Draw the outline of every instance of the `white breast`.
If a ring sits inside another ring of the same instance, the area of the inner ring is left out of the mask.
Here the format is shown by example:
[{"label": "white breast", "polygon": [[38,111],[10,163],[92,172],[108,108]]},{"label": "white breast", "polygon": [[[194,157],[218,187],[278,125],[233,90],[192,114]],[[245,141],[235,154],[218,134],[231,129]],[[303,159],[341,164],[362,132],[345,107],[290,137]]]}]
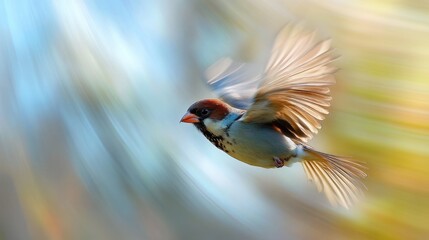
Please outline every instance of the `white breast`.
[{"label": "white breast", "polygon": [[206,125],[207,130],[214,134],[215,135],[219,136],[223,136],[225,132],[226,127],[227,127],[224,123],[224,121],[213,120],[209,118],[207,118],[203,120],[205,127]]}]

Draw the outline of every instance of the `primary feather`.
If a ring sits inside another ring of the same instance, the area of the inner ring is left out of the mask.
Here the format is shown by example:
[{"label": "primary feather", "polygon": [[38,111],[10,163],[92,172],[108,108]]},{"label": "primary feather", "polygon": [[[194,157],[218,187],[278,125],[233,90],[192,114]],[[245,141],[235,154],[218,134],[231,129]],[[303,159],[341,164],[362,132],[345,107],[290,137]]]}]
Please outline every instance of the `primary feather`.
[{"label": "primary feather", "polygon": [[329,86],[335,83],[334,72],[337,69],[328,65],[335,59],[332,55],[329,40],[318,41],[314,32],[308,32],[298,26],[287,25],[280,33],[277,38],[273,47],[271,57],[267,65],[264,78],[254,98],[254,103],[249,109],[242,121],[263,123],[268,122],[272,122],[284,132],[288,136],[303,142],[305,142],[315,134],[321,126],[319,122],[324,119],[324,115],[328,114],[328,108],[330,104],[331,97],[329,93]]}]

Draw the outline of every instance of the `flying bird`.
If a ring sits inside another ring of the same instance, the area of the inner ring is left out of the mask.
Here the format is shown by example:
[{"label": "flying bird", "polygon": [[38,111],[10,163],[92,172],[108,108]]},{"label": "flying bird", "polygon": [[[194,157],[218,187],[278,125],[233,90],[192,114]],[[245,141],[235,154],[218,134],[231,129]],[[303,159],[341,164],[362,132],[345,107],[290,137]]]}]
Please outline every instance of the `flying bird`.
[{"label": "flying bird", "polygon": [[331,64],[335,58],[331,46],[330,40],[319,40],[316,32],[306,30],[302,25],[288,24],[279,33],[274,42],[270,56],[264,72],[258,75],[252,75],[254,68],[250,63],[242,63],[226,58],[221,59],[207,70],[207,83],[220,99],[206,99],[198,101],[191,105],[180,122],[191,123],[214,145],[234,158],[251,165],[266,168],[280,168],[298,162],[302,164],[308,179],[314,182],[320,192],[322,191],[333,205],[340,205],[346,208],[350,207],[362,193],[364,186],[361,180],[366,177],[364,164],[345,157],[341,157],[317,151],[306,143],[321,127],[320,121],[327,115],[331,99],[329,87],[335,83],[334,73],[337,69]]}]

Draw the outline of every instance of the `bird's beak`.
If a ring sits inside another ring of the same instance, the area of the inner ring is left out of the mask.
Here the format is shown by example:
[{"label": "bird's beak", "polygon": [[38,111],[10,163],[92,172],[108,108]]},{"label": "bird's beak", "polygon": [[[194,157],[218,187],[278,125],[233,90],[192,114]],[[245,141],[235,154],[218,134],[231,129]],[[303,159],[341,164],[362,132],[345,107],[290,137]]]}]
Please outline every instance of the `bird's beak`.
[{"label": "bird's beak", "polygon": [[187,112],[182,118],[180,121],[180,122],[191,123],[196,123],[200,122],[199,117],[194,114]]}]

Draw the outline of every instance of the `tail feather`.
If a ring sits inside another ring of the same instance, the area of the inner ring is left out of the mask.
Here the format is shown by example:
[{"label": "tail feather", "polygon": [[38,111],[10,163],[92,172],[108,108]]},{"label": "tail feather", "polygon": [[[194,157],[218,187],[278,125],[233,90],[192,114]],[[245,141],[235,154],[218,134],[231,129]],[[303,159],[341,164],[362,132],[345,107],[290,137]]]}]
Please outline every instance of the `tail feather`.
[{"label": "tail feather", "polygon": [[364,171],[366,168],[364,164],[352,161],[349,158],[336,156],[316,151],[307,146],[303,146],[303,150],[301,154],[302,162],[304,169],[309,180],[313,181],[316,185],[319,192],[323,191],[330,202],[334,205],[340,205],[346,208],[348,208],[362,196],[365,185],[360,180],[366,177],[367,175]]}]

